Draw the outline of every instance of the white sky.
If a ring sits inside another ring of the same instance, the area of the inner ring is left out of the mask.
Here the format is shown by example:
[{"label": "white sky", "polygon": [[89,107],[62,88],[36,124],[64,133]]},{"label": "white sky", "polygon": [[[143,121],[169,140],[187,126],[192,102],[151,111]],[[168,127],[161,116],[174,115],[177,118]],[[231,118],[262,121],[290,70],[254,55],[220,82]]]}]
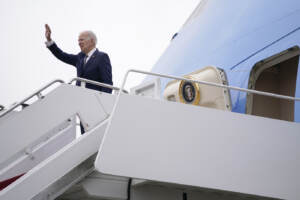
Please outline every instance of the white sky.
[{"label": "white sky", "polygon": [[[91,30],[95,32],[98,38],[98,47],[100,51],[104,51],[108,53],[112,62],[114,86],[120,86],[125,72],[131,68],[149,71],[168,45],[173,34],[177,32],[201,0],[187,0],[183,1],[163,0],[80,0],[0,0],[0,22],[1,28],[0,35],[1,41],[0,58],[1,62],[0,69],[0,104],[7,106],[22,99],[51,81],[58,78],[67,81],[76,76],[75,68],[59,61],[45,48],[44,24],[48,23],[52,30],[52,38],[63,50],[69,53],[78,53],[80,50],[77,43],[78,33],[84,30]],[[142,76],[132,76],[126,86],[131,87],[141,82]]]}]

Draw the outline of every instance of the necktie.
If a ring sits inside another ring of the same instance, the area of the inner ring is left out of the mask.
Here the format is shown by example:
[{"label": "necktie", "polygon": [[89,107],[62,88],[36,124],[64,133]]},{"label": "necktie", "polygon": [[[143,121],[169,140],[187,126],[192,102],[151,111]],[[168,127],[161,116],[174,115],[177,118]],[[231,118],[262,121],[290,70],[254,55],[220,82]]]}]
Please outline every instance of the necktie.
[{"label": "necktie", "polygon": [[85,65],[87,61],[88,55],[85,55],[84,60],[84,65]]}]

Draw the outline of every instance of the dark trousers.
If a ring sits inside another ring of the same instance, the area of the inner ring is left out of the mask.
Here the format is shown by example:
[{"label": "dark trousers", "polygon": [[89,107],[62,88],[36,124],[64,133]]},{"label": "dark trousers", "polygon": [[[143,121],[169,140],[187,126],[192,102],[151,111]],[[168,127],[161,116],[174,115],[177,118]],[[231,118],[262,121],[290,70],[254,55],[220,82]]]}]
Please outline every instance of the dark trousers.
[{"label": "dark trousers", "polygon": [[85,133],[84,128],[81,122],[80,123],[81,135],[83,135]]}]

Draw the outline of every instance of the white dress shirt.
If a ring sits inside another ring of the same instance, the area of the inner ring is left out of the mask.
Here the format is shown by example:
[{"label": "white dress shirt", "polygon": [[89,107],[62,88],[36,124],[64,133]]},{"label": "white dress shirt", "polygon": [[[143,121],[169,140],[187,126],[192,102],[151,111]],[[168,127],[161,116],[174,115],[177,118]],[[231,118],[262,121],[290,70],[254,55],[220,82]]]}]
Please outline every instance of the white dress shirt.
[{"label": "white dress shirt", "polygon": [[87,54],[87,58],[85,64],[86,64],[96,50],[96,48],[94,48]]}]

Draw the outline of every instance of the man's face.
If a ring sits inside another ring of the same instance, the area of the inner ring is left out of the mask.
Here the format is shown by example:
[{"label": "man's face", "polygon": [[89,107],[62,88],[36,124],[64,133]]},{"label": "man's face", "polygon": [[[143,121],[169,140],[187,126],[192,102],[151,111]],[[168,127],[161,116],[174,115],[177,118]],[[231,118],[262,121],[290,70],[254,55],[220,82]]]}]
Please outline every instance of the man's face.
[{"label": "man's face", "polygon": [[79,35],[78,42],[78,43],[82,52],[86,54],[90,51],[95,47],[93,40],[90,38],[89,37],[87,33],[82,33]]}]

